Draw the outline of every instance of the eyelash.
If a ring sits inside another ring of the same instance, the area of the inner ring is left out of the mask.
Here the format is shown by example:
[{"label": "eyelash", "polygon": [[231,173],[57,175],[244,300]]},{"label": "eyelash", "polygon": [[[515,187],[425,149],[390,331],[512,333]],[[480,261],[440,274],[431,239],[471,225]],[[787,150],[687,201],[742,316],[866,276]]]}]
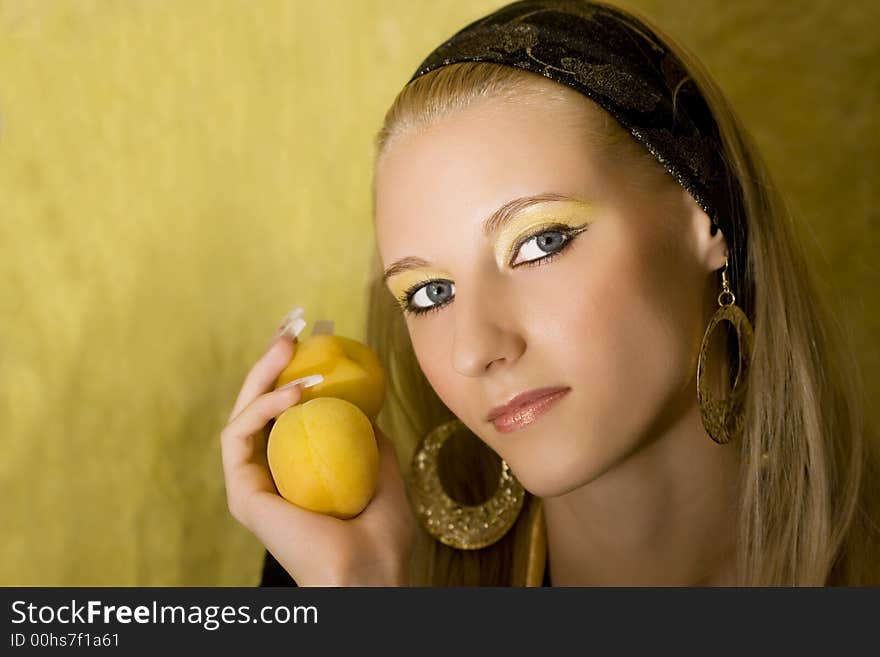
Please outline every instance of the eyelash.
[{"label": "eyelash", "polygon": [[[557,224],[544,227],[539,231],[526,236],[519,241],[511,251],[515,256],[525,243],[546,233],[555,232],[563,233],[565,240],[559,250],[542,257],[519,264],[513,268],[530,267],[547,264],[563,254],[574,241],[579,234],[587,229],[587,225],[574,228],[566,224]],[[450,301],[423,308],[419,308],[411,305],[412,298],[422,287],[435,281],[428,280],[417,283],[405,291],[398,300],[405,314],[416,315],[422,315],[439,310],[448,305]]]}]

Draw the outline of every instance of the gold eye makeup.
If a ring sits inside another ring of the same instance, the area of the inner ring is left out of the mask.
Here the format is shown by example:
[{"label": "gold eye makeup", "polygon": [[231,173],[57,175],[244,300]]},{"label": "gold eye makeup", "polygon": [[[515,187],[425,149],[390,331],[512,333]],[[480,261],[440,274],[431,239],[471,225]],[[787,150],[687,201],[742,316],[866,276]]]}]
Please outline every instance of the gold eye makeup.
[{"label": "gold eye makeup", "polygon": [[506,266],[514,266],[513,258],[525,241],[534,237],[542,232],[557,229],[563,234],[585,230],[594,217],[595,210],[593,205],[581,200],[570,199],[562,201],[547,202],[533,205],[516,214],[501,227],[497,233],[493,249],[497,265],[500,269]]},{"label": "gold eye makeup", "polygon": [[[546,264],[563,254],[581,232],[586,231],[593,218],[594,207],[584,201],[566,198],[560,201],[532,203],[515,213],[502,218],[500,227],[494,237],[493,252],[499,270],[505,267],[515,268]],[[418,315],[443,308],[454,296],[455,285],[452,277],[447,271],[423,267],[414,267],[389,275],[387,281],[388,286],[404,313]]]},{"label": "gold eye makeup", "polygon": [[421,268],[400,273],[389,279],[388,287],[403,310],[411,310],[412,299],[418,292],[420,298],[428,293],[425,289],[428,284],[446,283],[448,287],[454,287],[451,275],[446,271],[435,269]]}]

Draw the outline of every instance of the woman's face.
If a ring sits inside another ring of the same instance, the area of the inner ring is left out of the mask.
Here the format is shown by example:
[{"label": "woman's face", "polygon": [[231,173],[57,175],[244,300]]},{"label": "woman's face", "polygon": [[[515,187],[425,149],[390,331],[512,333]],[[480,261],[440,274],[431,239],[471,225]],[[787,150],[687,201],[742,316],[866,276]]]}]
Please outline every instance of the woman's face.
[{"label": "woman's face", "polygon": [[[647,444],[696,404],[695,372],[700,343],[717,289],[712,272],[723,265],[726,251],[721,234],[710,236],[708,217],[667,173],[645,177],[623,160],[608,158],[584,129],[585,101],[573,91],[556,101],[526,100],[513,104],[489,98],[440,120],[424,132],[403,134],[384,151],[376,170],[376,227],[379,250],[385,270],[406,257],[424,261],[387,279],[387,286],[397,299],[410,292],[409,307],[431,309],[424,314],[406,314],[412,344],[423,372],[447,407],[505,460],[526,489],[541,497],[560,495],[588,483]],[[561,386],[569,391],[535,421],[512,432],[501,432],[487,417],[492,408],[527,390]],[[503,224],[487,232],[483,223],[504,206]],[[534,197],[541,202],[515,201]]]}]

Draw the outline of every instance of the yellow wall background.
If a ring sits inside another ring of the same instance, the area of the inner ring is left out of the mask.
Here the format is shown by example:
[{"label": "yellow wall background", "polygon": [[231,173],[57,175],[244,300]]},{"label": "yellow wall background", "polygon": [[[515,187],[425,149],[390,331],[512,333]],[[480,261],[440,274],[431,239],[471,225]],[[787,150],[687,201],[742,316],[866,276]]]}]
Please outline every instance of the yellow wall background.
[{"label": "yellow wall background", "polygon": [[[0,0],[0,534],[0,585],[252,585],[258,582],[264,549],[227,514],[218,437],[247,370],[261,353],[281,316],[293,305],[305,306],[308,320],[334,318],[338,332],[361,340],[365,303],[363,287],[372,244],[369,204],[371,138],[394,95],[429,51],[465,24],[504,3],[496,0],[260,0],[187,1]],[[880,392],[878,222],[880,5],[872,0],[845,3],[750,0],[633,0],[630,6],[642,10],[703,57],[754,133],[807,233],[811,251],[862,353],[872,399]]]}]

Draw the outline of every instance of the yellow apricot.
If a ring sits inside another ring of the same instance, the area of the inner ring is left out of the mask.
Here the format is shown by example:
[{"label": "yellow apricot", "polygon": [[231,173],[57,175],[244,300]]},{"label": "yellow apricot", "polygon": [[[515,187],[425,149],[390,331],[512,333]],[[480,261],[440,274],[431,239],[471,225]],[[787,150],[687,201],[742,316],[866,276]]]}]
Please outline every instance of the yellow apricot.
[{"label": "yellow apricot", "polygon": [[385,374],[378,357],[367,345],[346,337],[337,335],[312,335],[298,342],[293,358],[279,375],[275,383],[276,388],[298,378],[319,373],[325,378],[321,383],[302,390],[302,402],[324,397],[343,399],[352,403],[374,422],[383,405],[385,392]]},{"label": "yellow apricot", "polygon": [[368,417],[355,405],[345,400],[331,397],[321,397],[290,407],[277,418],[269,436],[267,452],[269,466],[278,491],[288,501],[303,508],[345,519],[358,515],[370,501],[378,483],[379,462],[378,448],[373,427]]}]

